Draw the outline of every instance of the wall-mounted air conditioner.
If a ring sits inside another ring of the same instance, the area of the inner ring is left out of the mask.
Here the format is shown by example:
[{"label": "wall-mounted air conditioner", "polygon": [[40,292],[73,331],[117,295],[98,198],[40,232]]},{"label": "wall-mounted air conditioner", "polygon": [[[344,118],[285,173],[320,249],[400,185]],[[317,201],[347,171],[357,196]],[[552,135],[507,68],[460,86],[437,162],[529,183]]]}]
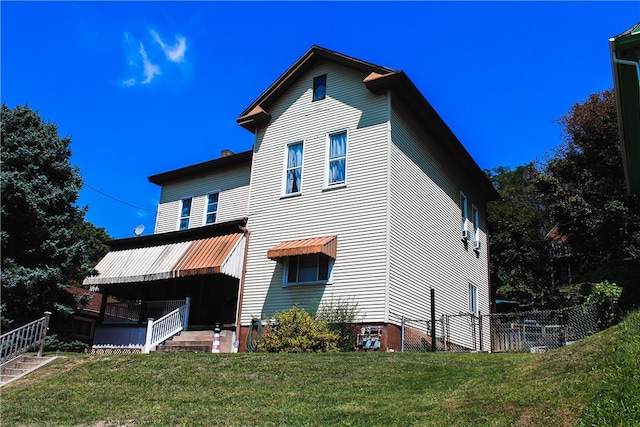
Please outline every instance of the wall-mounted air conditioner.
[{"label": "wall-mounted air conditioner", "polygon": [[464,242],[465,241],[469,240],[471,237],[471,233],[470,224],[468,220],[465,220],[463,224],[462,223],[461,238]]},{"label": "wall-mounted air conditioner", "polygon": [[479,251],[481,248],[481,241],[479,240],[475,240],[474,243],[474,250]]}]

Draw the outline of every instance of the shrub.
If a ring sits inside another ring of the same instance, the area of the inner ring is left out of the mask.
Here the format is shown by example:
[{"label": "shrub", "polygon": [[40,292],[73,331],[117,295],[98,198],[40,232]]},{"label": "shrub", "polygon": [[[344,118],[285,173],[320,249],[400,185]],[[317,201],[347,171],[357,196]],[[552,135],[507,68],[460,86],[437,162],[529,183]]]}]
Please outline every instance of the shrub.
[{"label": "shrub", "polygon": [[48,335],[45,339],[45,343],[44,350],[47,351],[75,352],[87,352],[89,347],[88,344],[81,341],[75,340],[66,340],[62,338],[56,334]]},{"label": "shrub", "polygon": [[315,317],[324,321],[328,324],[330,330],[338,334],[338,338],[337,346],[340,351],[351,351],[355,350],[358,330],[357,323],[359,310],[356,303],[345,300],[338,299],[338,300],[331,300],[320,307]]},{"label": "shrub", "polygon": [[338,334],[330,330],[327,322],[313,317],[303,309],[295,306],[284,311],[275,313],[275,321],[263,333],[259,346],[260,351],[292,353],[337,351]]},{"label": "shrub", "polygon": [[598,311],[598,325],[601,329],[605,329],[619,322],[621,318],[622,313],[618,306],[618,302],[622,293],[622,288],[618,286],[614,283],[610,283],[606,280],[602,282],[593,284],[585,302],[590,303],[595,303]]}]

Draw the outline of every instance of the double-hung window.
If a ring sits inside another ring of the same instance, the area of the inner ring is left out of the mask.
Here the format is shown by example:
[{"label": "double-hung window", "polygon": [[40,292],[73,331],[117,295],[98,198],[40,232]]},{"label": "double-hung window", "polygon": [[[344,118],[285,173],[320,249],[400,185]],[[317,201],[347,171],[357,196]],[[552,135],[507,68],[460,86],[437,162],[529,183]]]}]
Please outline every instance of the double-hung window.
[{"label": "double-hung window", "polygon": [[478,313],[478,301],[477,288],[474,284],[470,283],[469,282],[468,288],[469,308],[469,312],[477,317]]},{"label": "double-hung window", "polygon": [[205,224],[212,224],[216,222],[217,212],[218,210],[219,192],[211,192],[207,194],[207,204],[206,211]]},{"label": "double-hung window", "polygon": [[286,145],[286,159],[285,174],[284,178],[285,182],[284,186],[285,192],[284,190],[285,195],[296,194],[301,193],[303,164],[303,142],[297,142]]},{"label": "double-hung window", "polygon": [[346,183],[347,151],[347,131],[343,131],[329,135],[329,142],[327,166],[327,187],[343,185]]},{"label": "double-hung window", "polygon": [[191,211],[192,199],[190,196],[189,198],[185,198],[181,200],[181,205],[179,223],[179,230],[188,230],[189,226]]},{"label": "double-hung window", "polygon": [[461,215],[461,225],[462,229],[464,229],[466,220],[467,220],[467,199],[464,193],[460,192],[460,199],[459,203]]},{"label": "double-hung window", "polygon": [[330,272],[330,266],[331,262],[330,258],[323,254],[307,254],[309,255],[290,256],[287,260],[286,276],[284,284],[287,285],[325,283],[329,280]]}]

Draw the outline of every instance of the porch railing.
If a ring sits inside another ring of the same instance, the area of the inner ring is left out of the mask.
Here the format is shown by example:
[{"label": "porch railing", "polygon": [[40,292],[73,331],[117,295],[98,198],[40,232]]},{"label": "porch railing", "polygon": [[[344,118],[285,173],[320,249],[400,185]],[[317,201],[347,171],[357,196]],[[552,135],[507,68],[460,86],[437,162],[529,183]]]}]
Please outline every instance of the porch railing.
[{"label": "porch railing", "polygon": [[146,318],[154,318],[162,316],[184,305],[185,300],[163,300],[159,301],[137,302],[125,302],[107,303],[105,307],[104,323],[140,323]]},{"label": "porch railing", "polygon": [[190,305],[190,299],[188,296],[183,305],[156,320],[149,317],[147,327],[146,340],[143,353],[149,353],[151,349],[179,332],[186,329],[188,324],[188,317]]},{"label": "porch railing", "polygon": [[44,349],[44,345],[51,312],[45,312],[43,317],[32,322],[0,336],[0,364],[10,361],[26,351],[39,347],[38,356],[41,357]]}]

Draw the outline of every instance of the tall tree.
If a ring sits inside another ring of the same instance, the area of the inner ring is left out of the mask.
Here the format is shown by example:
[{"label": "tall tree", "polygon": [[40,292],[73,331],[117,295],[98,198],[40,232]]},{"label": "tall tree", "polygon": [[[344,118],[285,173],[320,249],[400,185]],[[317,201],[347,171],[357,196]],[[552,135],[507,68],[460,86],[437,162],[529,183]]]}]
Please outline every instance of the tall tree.
[{"label": "tall tree", "polygon": [[1,169],[2,229],[1,234],[2,256],[2,303],[0,307],[3,329],[7,330],[21,325],[41,316],[44,311],[53,311],[52,329],[64,326],[63,320],[76,309],[76,301],[64,288],[70,284],[80,282],[91,270],[91,254],[88,250],[85,237],[98,229],[83,225],[85,210],[76,205],[82,183],[78,168],[70,163],[70,137],[59,138],[55,124],[42,121],[38,114],[27,106],[18,106],[12,110],[2,103],[1,132]]},{"label": "tall tree", "polygon": [[[538,181],[538,185],[551,222],[560,224],[561,232],[569,236],[573,252],[574,273],[585,278],[595,270],[611,263],[632,263],[640,268],[640,212],[637,198],[627,196],[623,171],[614,91],[609,90],[591,95],[583,102],[575,104],[567,114],[558,120],[563,127],[564,143],[553,158],[548,162]],[[629,287],[640,287],[636,278],[636,283],[620,284]]]},{"label": "tall tree", "polygon": [[548,223],[535,182],[540,174],[533,163],[521,166],[513,170],[507,167],[499,167],[487,173],[502,199],[488,203],[488,226],[490,234],[491,252],[490,270],[495,300],[516,300],[522,308],[546,308],[554,305],[557,298],[556,290],[551,285],[551,261],[549,257],[549,246],[545,236],[548,227]]}]

